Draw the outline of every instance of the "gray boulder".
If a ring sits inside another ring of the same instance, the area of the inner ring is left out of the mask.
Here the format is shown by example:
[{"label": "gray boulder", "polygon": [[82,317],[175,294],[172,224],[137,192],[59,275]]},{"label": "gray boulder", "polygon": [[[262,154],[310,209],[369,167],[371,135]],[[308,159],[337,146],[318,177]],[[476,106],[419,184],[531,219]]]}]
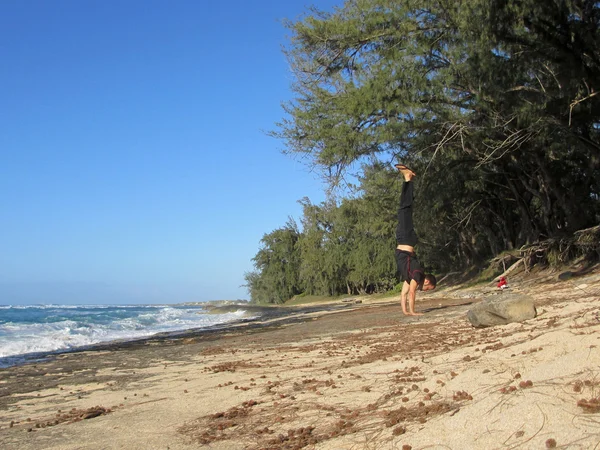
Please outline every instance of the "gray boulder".
[{"label": "gray boulder", "polygon": [[508,293],[504,293],[496,295],[477,304],[467,312],[467,318],[474,327],[479,328],[499,325],[503,325],[514,322],[520,322],[537,317],[537,312],[533,300],[528,296],[522,294]]}]

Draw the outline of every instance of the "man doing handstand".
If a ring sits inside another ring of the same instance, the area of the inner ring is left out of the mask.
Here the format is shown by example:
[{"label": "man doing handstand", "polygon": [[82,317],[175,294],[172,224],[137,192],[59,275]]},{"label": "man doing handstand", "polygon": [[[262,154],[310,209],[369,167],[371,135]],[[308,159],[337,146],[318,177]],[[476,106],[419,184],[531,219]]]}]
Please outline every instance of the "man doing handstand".
[{"label": "man doing handstand", "polygon": [[431,274],[425,274],[414,251],[414,247],[418,240],[413,224],[413,184],[412,179],[417,175],[405,165],[397,164],[394,166],[400,171],[404,178],[398,213],[398,222],[396,230],[396,238],[397,244],[395,255],[399,275],[404,282],[401,294],[401,300],[402,310],[405,315],[423,315],[414,311],[416,291],[421,290],[426,291],[436,289],[436,277]]}]

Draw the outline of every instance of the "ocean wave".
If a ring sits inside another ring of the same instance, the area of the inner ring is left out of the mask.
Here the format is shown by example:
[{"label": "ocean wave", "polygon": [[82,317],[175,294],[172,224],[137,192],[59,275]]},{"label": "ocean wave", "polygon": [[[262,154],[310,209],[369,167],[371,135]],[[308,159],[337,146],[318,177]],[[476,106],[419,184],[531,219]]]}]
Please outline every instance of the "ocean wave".
[{"label": "ocean wave", "polygon": [[0,309],[65,309],[70,309],[74,310],[79,309],[107,309],[120,308],[124,309],[143,308],[150,308],[150,309],[169,306],[168,305],[154,304],[143,304],[121,305],[89,305],[75,304],[77,305],[69,304],[36,304],[32,305],[0,305]]},{"label": "ocean wave", "polygon": [[[37,322],[19,322],[14,316],[10,322],[0,324],[0,367],[19,363],[19,356],[70,350],[104,342],[143,338],[160,333],[181,331],[189,329],[203,329],[241,319],[246,317],[243,309],[223,314],[202,314],[202,308],[190,307],[154,306],[150,309],[131,310],[125,316],[121,307],[92,307],[87,306],[66,313],[69,317],[62,320],[50,321],[45,318],[39,318]],[[55,314],[49,308],[46,314]],[[61,312],[61,319],[65,314],[65,310]]]}]

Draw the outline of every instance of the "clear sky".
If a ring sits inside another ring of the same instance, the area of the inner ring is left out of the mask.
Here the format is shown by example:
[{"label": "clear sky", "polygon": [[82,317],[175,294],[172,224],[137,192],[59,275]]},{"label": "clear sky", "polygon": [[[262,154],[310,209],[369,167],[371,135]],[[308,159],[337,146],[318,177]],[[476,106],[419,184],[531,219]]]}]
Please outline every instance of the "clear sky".
[{"label": "clear sky", "polygon": [[291,98],[292,75],[281,47],[287,43],[283,19],[298,20],[311,4],[329,11],[342,0],[231,0],[226,2],[147,0],[28,0],[0,2],[0,86],[2,102],[0,113],[0,304],[51,303],[147,303],[249,298],[243,282],[263,235],[285,224],[289,216],[300,219],[302,210],[297,201],[306,195],[316,204],[324,199],[322,182],[301,163],[280,153],[284,143],[266,135],[284,115],[280,104]]}]

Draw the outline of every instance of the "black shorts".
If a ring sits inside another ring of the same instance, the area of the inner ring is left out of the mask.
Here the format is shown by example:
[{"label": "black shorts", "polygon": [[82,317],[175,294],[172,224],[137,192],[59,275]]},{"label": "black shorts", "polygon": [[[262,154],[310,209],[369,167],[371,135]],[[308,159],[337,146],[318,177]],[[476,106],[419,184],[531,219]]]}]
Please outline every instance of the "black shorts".
[{"label": "black shorts", "polygon": [[413,279],[421,286],[424,280],[424,272],[419,261],[415,253],[396,249],[395,255],[397,266],[397,273],[400,281],[406,281],[409,283]]}]

